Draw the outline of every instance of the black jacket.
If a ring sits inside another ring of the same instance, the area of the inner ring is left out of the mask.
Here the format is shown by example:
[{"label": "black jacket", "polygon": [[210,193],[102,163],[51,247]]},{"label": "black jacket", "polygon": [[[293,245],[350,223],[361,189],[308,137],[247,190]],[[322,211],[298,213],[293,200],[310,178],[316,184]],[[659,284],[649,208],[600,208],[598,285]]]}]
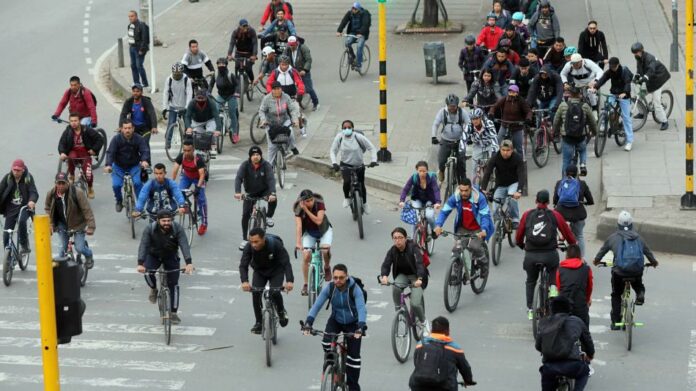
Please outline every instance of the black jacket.
[{"label": "black jacket", "polygon": [[[246,34],[243,34],[239,27],[232,32],[227,55],[231,57],[236,47],[237,53],[241,54],[236,57],[242,56],[248,57],[252,55],[257,55],[258,48],[256,31],[250,26],[249,26]],[[239,52],[244,52],[243,55]]]},{"label": "black jacket", "polygon": [[[152,99],[146,96],[141,96],[141,103],[145,111],[145,120],[146,124],[149,124],[148,131],[153,128],[157,128],[157,115],[151,100]],[[126,99],[122,107],[119,120],[119,127],[121,127],[126,119],[132,118],[132,114],[134,99],[132,96]]]},{"label": "black jacket", "polygon": [[392,277],[395,277],[399,274],[397,268],[399,265],[399,258],[402,253],[406,258],[408,265],[402,265],[400,266],[402,273],[404,268],[411,268],[407,275],[417,275],[420,279],[425,279],[427,275],[427,271],[423,263],[421,250],[410,239],[406,242],[406,246],[403,253],[398,250],[396,246],[392,246],[387,253],[381,267],[381,276],[388,276],[391,268]]},{"label": "black jacket", "polygon": [[588,30],[586,29],[580,34],[577,49],[583,58],[587,58],[597,63],[608,58],[608,50],[604,32],[597,30],[594,35],[590,34]]},{"label": "black jacket", "polygon": [[224,68],[218,68],[218,71],[215,77],[215,82],[209,85],[209,93],[212,93],[214,87],[217,87],[219,95],[225,98],[229,98],[235,94],[240,94],[240,87],[237,79],[232,71],[228,71],[227,67]]},{"label": "black jacket", "polygon": [[646,85],[648,92],[652,92],[663,86],[670,78],[671,76],[666,67],[654,56],[649,53],[644,51],[641,58],[637,60],[637,74],[648,78]]},{"label": "black jacket", "polygon": [[[465,72],[469,72],[481,69],[486,60],[486,56],[484,50],[480,47],[475,46],[471,52],[467,47],[461,49],[459,57],[458,65],[460,69]],[[468,73],[464,75],[467,81],[473,81],[474,77],[473,73]]]},{"label": "black jacket", "polygon": [[598,89],[605,84],[607,80],[611,80],[610,94],[619,95],[625,92],[627,100],[631,95],[631,84],[633,77],[633,73],[625,66],[620,65],[618,70],[615,72],[610,68],[604,72],[602,77],[598,81],[595,89]]},{"label": "black jacket", "polygon": [[445,356],[449,364],[448,381],[444,387],[420,386],[415,384],[415,380],[412,375],[409,379],[409,387],[411,391],[458,391],[458,373],[464,379],[467,384],[476,384],[473,380],[473,376],[471,367],[464,354],[463,349],[448,336],[443,334],[433,332],[430,336],[424,337],[422,341],[417,345],[414,354],[414,365],[420,361],[420,357],[423,353],[423,344],[440,343],[444,345],[445,352]]},{"label": "black jacket", "polygon": [[0,214],[5,215],[10,198],[10,194],[14,193],[17,183],[23,200],[22,204],[27,205],[29,201],[37,202],[39,197],[38,191],[37,191],[33,177],[29,172],[27,168],[18,182],[16,182],[12,173],[12,172],[5,175],[0,183]]},{"label": "black jacket", "polygon": [[249,281],[249,265],[253,268],[255,273],[260,273],[266,276],[271,276],[281,272],[285,274],[286,282],[294,282],[294,278],[292,268],[287,251],[284,247],[282,240],[277,236],[270,234],[266,234],[265,237],[266,242],[264,248],[258,251],[254,250],[249,242],[246,244],[240,262],[239,270],[242,283]]},{"label": "black jacket", "polygon": [[[105,141],[98,132],[91,127],[80,125],[82,134],[82,142],[87,149],[98,153],[101,149]],[[61,136],[58,146],[58,152],[68,155],[74,146],[74,132],[70,126],[68,125]]]},{"label": "black jacket", "polygon": [[501,38],[500,38],[499,42],[505,39],[509,39],[511,42],[510,48],[515,51],[518,55],[522,56],[526,53],[527,49],[527,45],[525,41],[519,33],[515,30],[513,37],[509,38],[505,32]]},{"label": "black jacket", "polygon": [[541,76],[541,74],[537,74],[532,81],[527,98],[529,105],[535,107],[538,99],[539,100],[546,103],[555,97],[556,98],[555,107],[551,109],[557,109],[563,99],[562,100],[564,89],[562,80],[559,74],[547,68],[548,76],[545,80]]},{"label": "black jacket", "polygon": [[[136,20],[134,24],[134,38],[135,42],[133,46],[135,46],[141,54],[145,54],[149,49],[149,26],[140,20]],[[127,30],[129,29],[130,23],[127,26]]]},{"label": "black jacket", "polygon": [[179,249],[184,258],[186,264],[192,264],[192,259],[190,249],[185,231],[177,222],[173,221],[171,229],[169,233],[165,233],[159,227],[158,222],[153,222],[148,225],[143,232],[138,253],[138,264],[143,265],[148,255],[156,257],[170,255],[168,256],[176,255]]},{"label": "black jacket", "polygon": [[270,163],[262,159],[258,169],[254,169],[253,165],[250,160],[244,161],[238,169],[235,181],[235,193],[241,193],[241,187],[243,182],[246,193],[256,197],[274,194],[276,191],[275,179],[273,169]]},{"label": "black jacket", "polygon": [[580,180],[580,187],[579,206],[575,207],[570,207],[558,205],[559,199],[558,191],[561,183],[560,179],[555,186],[553,196],[553,203],[557,211],[569,222],[575,222],[585,220],[587,217],[587,212],[584,205],[594,205],[593,197],[589,188],[586,182]]},{"label": "black jacket", "polygon": [[[590,357],[594,357],[595,351],[594,344],[587,325],[582,320],[576,316],[570,315],[567,313],[552,314],[551,317],[565,317],[567,318],[563,324],[565,336],[573,341],[580,341],[580,346],[576,345],[567,360],[580,360],[580,348]],[[536,350],[541,352],[542,340],[542,334],[538,333],[536,338],[535,345]],[[542,362],[547,362],[546,358],[542,357]]]},{"label": "black jacket", "polygon": [[345,14],[338,27],[337,32],[343,32],[347,25],[347,34],[351,34],[355,35],[360,34],[364,36],[366,41],[369,37],[371,22],[371,16],[369,12],[365,9],[360,9],[361,19],[361,28],[357,31],[353,31],[351,26],[352,10],[350,10]]},{"label": "black jacket", "polygon": [[519,67],[515,68],[512,75],[510,79],[510,84],[513,84],[513,79],[515,85],[517,85],[520,89],[519,95],[522,99],[526,99],[529,93],[532,82],[537,73],[535,69],[530,66],[526,75],[522,75]]},{"label": "black jacket", "polygon": [[312,60],[311,53],[308,47],[304,44],[299,44],[297,49],[297,54],[295,59],[293,61],[292,50],[288,45],[283,53],[290,58],[290,65],[294,68],[300,71],[310,72],[312,67]]},{"label": "black jacket", "polygon": [[504,159],[499,151],[491,157],[484,171],[484,174],[480,184],[480,189],[486,189],[494,168],[496,176],[495,183],[496,187],[503,186],[508,186],[518,182],[518,191],[523,192],[523,184],[526,183],[526,171],[523,163],[523,158],[515,150],[509,159]]},{"label": "black jacket", "polygon": [[127,141],[124,135],[120,133],[113,137],[107,149],[105,166],[110,166],[115,162],[120,168],[127,169],[136,166],[142,161],[146,161],[150,159],[150,150],[145,138],[134,132],[131,139]]}]

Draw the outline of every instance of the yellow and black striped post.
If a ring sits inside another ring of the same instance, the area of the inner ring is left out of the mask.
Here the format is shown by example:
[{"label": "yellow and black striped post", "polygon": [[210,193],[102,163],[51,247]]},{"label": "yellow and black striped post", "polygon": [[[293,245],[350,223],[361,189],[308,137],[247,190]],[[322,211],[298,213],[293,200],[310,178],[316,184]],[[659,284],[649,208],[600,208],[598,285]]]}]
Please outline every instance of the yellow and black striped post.
[{"label": "yellow and black striped post", "polygon": [[686,137],[685,157],[686,165],[686,179],[685,183],[686,191],[681,200],[681,209],[696,209],[696,197],[694,194],[694,149],[693,144],[694,140],[693,135],[694,115],[693,111],[694,107],[694,100],[693,95],[694,89],[693,84],[694,56],[693,36],[694,32],[693,19],[693,0],[686,0],[685,13],[686,26],[685,35],[685,47],[686,45],[685,61],[686,75],[685,79],[686,101],[685,133]]},{"label": "yellow and black striped post", "polygon": [[380,120],[380,149],[378,152],[378,161],[383,162],[391,162],[391,153],[387,148],[387,99],[386,54],[387,49],[386,46],[386,0],[378,0],[379,24],[379,102],[380,106],[379,110]]}]

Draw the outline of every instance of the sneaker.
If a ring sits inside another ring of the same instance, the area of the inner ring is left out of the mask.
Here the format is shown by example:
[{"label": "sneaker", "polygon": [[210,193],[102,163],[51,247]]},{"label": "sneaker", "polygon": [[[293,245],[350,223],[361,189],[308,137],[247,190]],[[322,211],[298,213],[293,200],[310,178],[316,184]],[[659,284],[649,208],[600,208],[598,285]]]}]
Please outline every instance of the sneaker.
[{"label": "sneaker", "polygon": [[554,285],[550,285],[549,288],[549,298],[554,298],[558,296],[558,291],[556,286]]},{"label": "sneaker", "polygon": [[244,249],[248,242],[247,240],[243,240],[240,244],[239,246],[239,250],[241,251],[244,250]]},{"label": "sneaker", "polygon": [[588,364],[589,372],[588,377],[591,377],[595,372],[595,370],[593,368],[590,364]]},{"label": "sneaker", "polygon": [[307,136],[307,134],[306,127],[302,127],[301,129],[300,127],[300,133],[301,137],[306,138]]},{"label": "sneaker", "polygon": [[286,311],[284,311],[279,313],[279,323],[281,327],[285,327],[288,325],[289,321],[289,319]]},{"label": "sneaker", "polygon": [[438,181],[442,183],[443,181],[444,183],[444,172],[442,171],[438,171],[437,175]]},{"label": "sneaker", "polygon": [[157,289],[152,289],[151,287],[150,292],[148,298],[150,302],[150,303],[155,304],[157,300],[157,295],[158,293]]},{"label": "sneaker", "polygon": [[346,198],[346,200],[345,198],[342,204],[343,208],[348,208],[350,205],[350,199]]},{"label": "sneaker", "polygon": [[660,131],[668,130],[669,126],[668,122],[663,122],[665,123],[662,123],[660,127]]},{"label": "sneaker", "polygon": [[532,309],[528,309],[528,320],[532,321],[534,317],[533,311]]},{"label": "sneaker", "polygon": [[371,209],[367,203],[363,203],[363,211],[365,215],[369,215],[371,211]]},{"label": "sneaker", "polygon": [[198,235],[201,236],[205,234],[207,230],[207,225],[203,224],[201,224],[198,228]]},{"label": "sneaker", "polygon": [[581,164],[580,167],[580,176],[587,176],[587,169],[585,164]]},{"label": "sneaker", "polygon": [[252,334],[261,334],[262,328],[261,322],[256,322],[252,327],[250,331],[251,331]]},{"label": "sneaker", "polygon": [[318,103],[315,105],[313,105],[312,111],[316,111],[320,108],[320,104]]},{"label": "sneaker", "polygon": [[643,305],[645,301],[645,291],[642,291],[637,294],[637,297],[635,301],[635,305]]},{"label": "sneaker", "polygon": [[610,325],[610,330],[615,331],[621,330],[622,328],[618,325],[613,322]]},{"label": "sneaker", "polygon": [[180,318],[176,312],[172,312],[170,316],[170,320],[172,324],[177,325],[181,323],[181,319]]},{"label": "sneaker", "polygon": [[93,189],[93,187],[90,187],[89,186],[87,195],[89,199],[94,199],[95,197],[95,193]]},{"label": "sneaker", "polygon": [[232,142],[233,144],[237,144],[239,142],[240,138],[241,137],[237,134],[234,134],[232,137]]},{"label": "sneaker", "polygon": [[332,278],[332,275],[330,266],[324,266],[324,277],[326,282],[330,282]]},{"label": "sneaker", "polygon": [[295,155],[299,155],[299,152],[297,148],[292,148],[291,150],[294,156]]},{"label": "sneaker", "polygon": [[94,261],[93,256],[89,256],[91,257],[85,257],[85,262],[84,264],[87,269],[92,269],[94,265]]},{"label": "sneaker", "polygon": [[644,114],[640,113],[636,114],[633,118],[638,119],[642,119],[644,118]]},{"label": "sneaker", "polygon": [[301,296],[308,296],[308,285],[306,284],[304,284],[301,290]]},{"label": "sneaker", "polygon": [[117,201],[115,205],[115,209],[117,213],[120,213],[123,209],[123,205],[122,201]]},{"label": "sneaker", "polygon": [[31,252],[31,250],[27,244],[23,244],[25,245],[20,245],[21,248],[20,253],[23,254],[27,254]]},{"label": "sneaker", "polygon": [[632,143],[626,143],[624,149],[626,151],[631,151],[632,149]]},{"label": "sneaker", "polygon": [[266,223],[268,227],[272,227],[274,226],[274,222],[273,218],[269,217],[268,218],[267,216]]}]

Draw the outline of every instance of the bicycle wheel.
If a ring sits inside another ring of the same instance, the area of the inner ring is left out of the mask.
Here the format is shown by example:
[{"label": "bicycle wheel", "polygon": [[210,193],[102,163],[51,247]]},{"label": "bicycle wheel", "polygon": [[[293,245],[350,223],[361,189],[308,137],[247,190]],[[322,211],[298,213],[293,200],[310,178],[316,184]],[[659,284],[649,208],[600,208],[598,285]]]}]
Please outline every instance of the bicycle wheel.
[{"label": "bicycle wheel", "polygon": [[[665,112],[666,118],[669,119],[671,112],[673,108],[674,98],[672,92],[669,90],[663,90],[661,93],[661,99],[663,108]],[[652,117],[655,122],[658,122],[654,109],[652,112]]]},{"label": "bicycle wheel", "polygon": [[99,168],[103,162],[104,159],[106,154],[107,146],[107,141],[108,143],[106,132],[101,128],[97,128],[96,130],[102,138],[103,143],[101,148],[98,152],[97,156],[96,156],[92,165],[93,168]]},{"label": "bicycle wheel", "polygon": [[543,168],[548,162],[549,156],[549,148],[548,141],[546,137],[546,133],[544,129],[536,129],[532,136],[531,143],[534,149],[533,150],[532,156],[535,163],[539,168]]},{"label": "bicycle wheel", "polygon": [[164,329],[164,333],[165,341],[166,345],[170,345],[171,339],[171,304],[170,293],[168,288],[160,288],[160,294],[159,299],[161,302],[161,307],[163,311],[162,321]]},{"label": "bicycle wheel", "polygon": [[648,110],[644,101],[642,100],[638,100],[633,103],[631,113],[632,123],[634,132],[639,131],[645,124],[647,120]]},{"label": "bicycle wheel", "polygon": [[633,304],[634,306],[633,300],[625,301],[623,302],[623,306],[625,306],[624,318],[623,322],[624,322],[623,326],[625,329],[625,333],[627,350],[631,352],[632,346],[632,334],[634,326],[633,315]]},{"label": "bicycle wheel", "polygon": [[266,138],[266,130],[260,126],[261,122],[258,113],[254,113],[250,122],[250,135],[253,142],[258,145],[264,142]]},{"label": "bicycle wheel", "polygon": [[357,221],[359,233],[359,238],[362,239],[364,238],[363,215],[363,202],[359,191],[357,189],[354,193],[353,198],[355,205],[355,213]]},{"label": "bicycle wheel", "polygon": [[335,377],[335,368],[333,364],[327,365],[322,374],[321,385],[320,391],[335,391],[336,389],[334,381]]},{"label": "bicycle wheel", "polygon": [[308,297],[308,309],[311,309],[316,299],[317,292],[316,289],[316,278],[315,274],[316,272],[314,264],[310,262],[308,270],[308,279],[307,283]]},{"label": "bicycle wheel", "polygon": [[283,189],[285,188],[285,179],[286,173],[284,160],[285,160],[284,154],[285,154],[284,148],[280,148],[277,152],[275,158],[275,167],[276,175],[280,188]]},{"label": "bicycle wheel", "polygon": [[310,107],[311,101],[311,99],[308,93],[304,93],[306,94],[299,96],[297,100],[298,104],[302,110],[305,110]]},{"label": "bicycle wheel", "polygon": [[418,223],[415,227],[414,229],[413,238],[413,242],[417,244],[419,247],[425,251],[427,251],[426,248],[425,238],[422,225]]},{"label": "bicycle wheel", "polygon": [[220,154],[222,153],[224,144],[224,137],[225,133],[229,133],[230,131],[229,127],[230,125],[230,119],[228,114],[225,114],[223,118],[223,130],[216,140],[217,153]]},{"label": "bicycle wheel", "polygon": [[453,188],[452,184],[454,180],[452,170],[453,172],[453,169],[452,164],[448,164],[445,168],[445,198],[443,199],[449,199],[449,198],[453,193]]},{"label": "bicycle wheel", "polygon": [[[30,258],[31,252],[27,252],[29,253],[23,253],[19,254],[18,263],[20,270],[24,271],[27,269]],[[31,237],[32,233],[32,219],[30,218],[28,219],[27,220],[27,231],[28,237]]]},{"label": "bicycle wheel", "polygon": [[541,301],[544,299],[541,297],[542,291],[541,284],[537,283],[534,291],[532,308],[533,312],[532,326],[533,332],[533,337],[536,339],[538,332],[538,324],[541,317],[542,310],[541,307]]},{"label": "bicycle wheel", "polygon": [[12,256],[11,251],[8,247],[4,253],[2,270],[3,274],[3,281],[5,286],[9,286],[11,283],[13,272]]},{"label": "bicycle wheel", "polygon": [[132,196],[133,195],[128,194],[125,199],[125,209],[127,217],[129,221],[131,232],[132,239],[135,239],[136,235],[135,234],[135,220],[136,218],[132,216],[132,212],[134,211],[134,202]]},{"label": "bicycle wheel", "polygon": [[[481,294],[484,290],[487,283],[488,275],[488,263],[482,263],[476,262],[476,265],[474,266],[475,263],[472,256],[472,272],[471,287],[472,291],[476,294]],[[486,259],[490,259],[487,247],[484,241],[482,244],[484,253]]]},{"label": "bicycle wheel", "polygon": [[[435,238],[431,235],[426,233],[426,249],[429,256],[432,256],[434,253],[435,242]],[[426,230],[430,229],[426,225],[425,230]]]},{"label": "bicycle wheel", "polygon": [[444,280],[444,304],[447,311],[451,313],[456,309],[460,298],[462,286],[462,262],[458,256],[453,256],[450,262],[450,266]]},{"label": "bicycle wheel", "polygon": [[606,143],[607,136],[609,128],[609,119],[606,111],[602,111],[599,117],[598,126],[598,133],[595,139],[594,150],[595,155],[598,159],[602,156]]},{"label": "bicycle wheel", "polygon": [[194,234],[194,228],[197,228],[197,220],[192,211],[190,207],[187,207],[187,209],[183,214],[179,214],[179,224],[184,230],[187,236],[187,240],[190,247],[192,245],[192,241]]},{"label": "bicycle wheel", "polygon": [[[239,110],[240,112],[244,112],[244,96],[242,91],[242,93],[242,94],[238,100],[239,101],[238,104]],[[242,84],[244,79],[243,77],[238,78],[242,80],[239,81],[241,85]]]},{"label": "bicycle wheel", "polygon": [[348,49],[346,49],[343,53],[340,60],[339,67],[339,77],[342,82],[345,82],[349,73],[351,66],[350,61],[350,57]]},{"label": "bicycle wheel", "polygon": [[555,136],[554,130],[552,130],[549,136],[550,139],[552,143],[554,149],[557,154],[561,154],[562,150],[562,146],[560,138]]},{"label": "bicycle wheel", "polygon": [[273,337],[272,324],[272,318],[270,310],[265,310],[263,314],[263,338],[265,342],[265,349],[266,363],[267,367],[271,367],[272,363],[272,347],[273,343],[272,341]]},{"label": "bicycle wheel", "polygon": [[507,235],[508,243],[511,248],[515,248],[516,247],[515,244],[512,234],[512,231],[509,231],[505,234]]},{"label": "bicycle wheel", "polygon": [[494,234],[492,238],[492,260],[494,265],[497,266],[499,265],[501,256],[502,248],[503,237],[504,233],[500,231],[502,231],[502,224],[497,224]]},{"label": "bicycle wheel", "polygon": [[88,269],[85,265],[82,258],[82,254],[78,253],[75,260],[79,268],[80,278],[80,287],[84,287],[86,283],[88,273]]},{"label": "bicycle wheel", "polygon": [[245,71],[242,77],[242,90],[246,96],[246,97],[249,102],[253,101],[254,88],[250,88],[250,83],[248,77],[248,76]]},{"label": "bicycle wheel", "polygon": [[174,162],[177,156],[181,153],[183,146],[183,129],[180,128],[178,121],[174,121],[168,128],[166,132],[166,138],[171,134],[171,141],[169,144],[169,148],[167,148],[165,142],[165,151],[168,158],[172,162]]},{"label": "bicycle wheel", "polygon": [[[228,126],[228,130],[227,134],[229,138],[230,143],[233,144],[234,144],[234,139],[233,141],[234,133],[232,128],[231,119],[230,122]],[[237,119],[235,124],[235,128],[233,128],[237,130],[238,133],[239,129],[239,110],[237,110]]]},{"label": "bicycle wheel", "polygon": [[396,313],[392,323],[391,336],[391,342],[394,355],[398,362],[403,363],[407,361],[410,354],[411,344],[411,329],[409,325],[408,315],[405,310],[401,309]]},{"label": "bicycle wheel", "polygon": [[364,47],[363,54],[363,60],[360,69],[358,69],[358,73],[362,76],[363,76],[368,72],[370,65],[371,59],[371,55],[369,46],[365,45]]}]

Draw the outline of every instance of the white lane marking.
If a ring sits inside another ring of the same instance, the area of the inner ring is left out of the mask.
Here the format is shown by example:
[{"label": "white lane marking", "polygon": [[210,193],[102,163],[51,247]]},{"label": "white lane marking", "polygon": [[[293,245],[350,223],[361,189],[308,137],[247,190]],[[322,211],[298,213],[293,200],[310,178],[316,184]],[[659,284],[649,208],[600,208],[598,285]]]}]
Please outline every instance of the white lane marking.
[{"label": "white lane marking", "polygon": [[[224,270],[204,268],[197,268],[194,273],[199,276],[235,276],[239,274],[239,270]],[[118,272],[122,274],[139,274],[135,268],[119,268]]]},{"label": "white lane marking", "polygon": [[228,155],[218,155],[215,160],[218,161],[242,161],[242,159],[234,156]]},{"label": "white lane marking", "polygon": [[[88,386],[92,388],[99,389],[106,387],[115,387],[131,389],[153,389],[172,390],[174,391],[183,389],[185,382],[178,380],[130,379],[132,378],[91,378],[69,377],[61,376],[60,383],[66,386],[71,385]],[[42,375],[18,375],[0,372],[0,382],[7,385],[26,384],[43,384],[44,380]]]},{"label": "white lane marking", "polygon": [[592,365],[605,366],[607,365],[606,361],[595,359],[592,360]]},{"label": "white lane marking", "polygon": [[83,50],[85,54],[90,54],[90,49],[88,47],[84,47]]},{"label": "white lane marking", "polygon": [[590,312],[589,315],[592,318],[606,319],[610,319],[610,314],[606,313],[602,314],[594,313]]},{"label": "white lane marking", "polygon": [[128,259],[129,260],[136,259],[137,256],[132,254],[102,254],[96,253],[98,254],[94,254],[94,259],[97,260],[124,260]]},{"label": "white lane marking", "polygon": [[88,35],[89,33],[89,28],[83,28],[83,35]]},{"label": "white lane marking", "polygon": [[696,272],[696,262],[693,262],[692,265],[692,271],[695,272]]},{"label": "white lane marking", "polygon": [[372,314],[368,314],[366,319],[367,323],[371,323],[379,321],[381,319],[382,315]]},{"label": "white lane marking", "polygon": [[86,57],[88,58],[85,58],[85,61],[87,65],[91,65],[92,63],[92,59],[90,57]]},{"label": "white lane marking", "polygon": [[87,44],[88,42],[89,44],[89,37],[87,36],[83,36],[83,43]]},{"label": "white lane marking", "polygon": [[240,164],[228,164],[230,165],[224,164],[211,164],[211,171],[228,170],[236,170],[239,168]]},{"label": "white lane marking", "polygon": [[607,326],[603,325],[591,325],[589,328],[592,335],[605,333],[607,332],[609,328]]},{"label": "white lane marking", "polygon": [[696,330],[691,330],[689,351],[688,374],[688,379],[689,389],[696,389]]},{"label": "white lane marking", "polygon": [[369,301],[366,303],[367,307],[374,308],[387,308],[390,303],[390,302],[385,301],[375,302],[373,301]]},{"label": "white lane marking", "polygon": [[[87,310],[87,315],[94,318],[105,317],[139,318],[146,318],[151,319],[153,316],[152,311],[135,312],[129,311],[115,311],[101,310],[91,311]],[[31,314],[36,314],[39,312],[37,307],[11,306],[0,306],[0,313],[10,315],[16,315],[20,314],[24,315]],[[223,319],[227,313],[224,312],[210,312],[204,313],[200,312],[188,314],[183,310],[178,313],[202,319],[212,320]],[[191,289],[191,287],[187,287],[184,289]],[[220,286],[215,288],[218,289],[222,287]]]},{"label": "white lane marking", "polygon": [[235,299],[236,298],[232,298],[228,300],[228,304],[230,304],[234,303]]},{"label": "white lane marking", "polygon": [[[136,370],[154,372],[168,372],[177,371],[190,372],[195,368],[195,363],[175,362],[142,361],[134,360],[106,360],[100,359],[68,358],[65,357],[60,360],[61,366],[85,368],[106,368],[110,369],[115,368],[130,370]],[[12,355],[0,355],[0,364],[30,366],[42,366],[42,358],[38,356]]]},{"label": "white lane marking", "polygon": [[[94,350],[124,352],[146,352],[161,353],[172,352],[187,353],[199,351],[204,348],[202,345],[192,344],[176,344],[167,346],[161,343],[155,343],[140,341],[95,340],[86,340],[77,338],[69,344],[62,345],[60,349],[79,350]],[[38,348],[42,346],[39,338],[16,337],[0,337],[0,347],[27,348]]]},{"label": "white lane marking", "polygon": [[89,20],[84,20],[83,25],[85,26],[89,26],[90,23]]},{"label": "white lane marking", "polygon": [[91,5],[90,7],[89,5],[85,7],[85,12],[90,12],[91,10]]},{"label": "white lane marking", "polygon": [[89,19],[90,17],[90,13],[86,11],[84,15],[84,19]]},{"label": "white lane marking", "polygon": [[[162,334],[162,325],[128,324],[83,323],[83,332],[104,333],[146,334]],[[172,334],[176,335],[197,336],[211,336],[215,333],[216,329],[207,327],[181,326],[172,326]],[[38,322],[31,322],[9,321],[0,320],[0,329],[9,330],[39,330],[39,326]]]},{"label": "white lane marking", "polygon": [[210,179],[214,181],[228,181],[235,180],[236,178],[236,174],[220,175],[211,174]]}]

